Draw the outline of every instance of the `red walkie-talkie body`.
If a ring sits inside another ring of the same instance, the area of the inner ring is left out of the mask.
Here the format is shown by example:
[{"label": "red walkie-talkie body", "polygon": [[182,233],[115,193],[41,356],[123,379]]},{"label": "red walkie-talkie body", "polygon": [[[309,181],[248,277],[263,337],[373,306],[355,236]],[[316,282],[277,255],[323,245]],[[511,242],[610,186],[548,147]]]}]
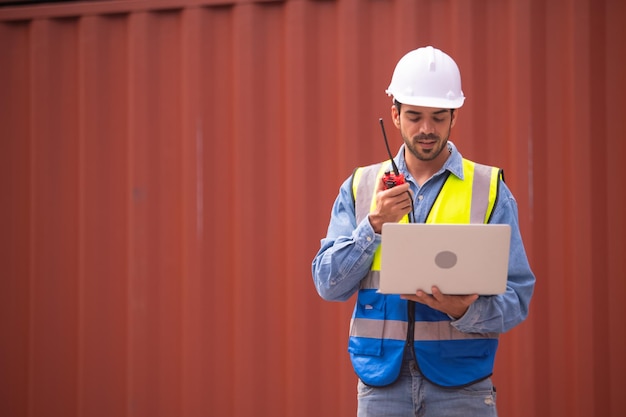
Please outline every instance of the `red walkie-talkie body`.
[{"label": "red walkie-talkie body", "polygon": [[404,184],[405,180],[404,175],[400,173],[396,174],[397,173],[390,171],[386,171],[388,172],[385,172],[382,178],[383,183],[385,187],[385,189],[388,189],[393,187],[397,185]]}]

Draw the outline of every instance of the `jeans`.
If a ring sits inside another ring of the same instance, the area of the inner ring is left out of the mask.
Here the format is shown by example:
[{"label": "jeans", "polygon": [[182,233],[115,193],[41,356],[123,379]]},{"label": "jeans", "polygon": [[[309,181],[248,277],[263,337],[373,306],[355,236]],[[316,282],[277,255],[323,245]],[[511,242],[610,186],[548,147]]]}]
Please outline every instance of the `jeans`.
[{"label": "jeans", "polygon": [[358,380],[358,406],[357,417],[487,417],[497,417],[496,402],[496,392],[490,377],[464,388],[442,388],[427,381],[422,375],[415,361],[405,357],[401,373],[397,381],[386,387],[371,387]]}]

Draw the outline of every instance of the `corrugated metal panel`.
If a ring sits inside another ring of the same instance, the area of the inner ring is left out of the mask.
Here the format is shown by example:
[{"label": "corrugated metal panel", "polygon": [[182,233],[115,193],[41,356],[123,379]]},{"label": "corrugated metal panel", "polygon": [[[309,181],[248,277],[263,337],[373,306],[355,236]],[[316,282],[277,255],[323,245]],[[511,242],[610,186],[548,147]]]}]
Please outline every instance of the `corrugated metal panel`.
[{"label": "corrugated metal panel", "polygon": [[[351,303],[326,303],[317,298],[310,276],[310,262],[327,227],[329,210],[340,183],[356,166],[378,161],[386,155],[376,120],[389,114],[390,100],[383,94],[398,57],[416,46],[432,43],[449,52],[461,66],[467,99],[453,136],[465,156],[502,167],[519,203],[521,227],[538,282],[529,321],[503,337],[496,367],[501,416],[617,416],[626,406],[619,379],[626,372],[624,316],[626,224],[622,215],[626,124],[620,112],[626,85],[621,73],[626,61],[624,52],[626,5],[618,0],[495,1],[426,0],[256,1],[145,0],[63,4],[0,8],[0,182],[4,196],[0,208],[0,414],[10,416],[339,416],[355,414],[355,380],[345,351]],[[401,141],[389,128],[394,147]]]}]

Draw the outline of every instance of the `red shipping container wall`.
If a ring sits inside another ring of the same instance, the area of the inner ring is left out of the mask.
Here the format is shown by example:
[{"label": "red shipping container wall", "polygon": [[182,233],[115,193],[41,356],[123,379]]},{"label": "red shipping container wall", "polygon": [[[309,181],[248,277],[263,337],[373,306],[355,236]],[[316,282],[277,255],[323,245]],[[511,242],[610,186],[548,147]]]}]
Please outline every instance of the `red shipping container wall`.
[{"label": "red shipping container wall", "polygon": [[317,297],[309,267],[327,227],[331,206],[339,187],[355,166],[381,161],[386,155],[377,119],[385,117],[393,149],[402,143],[389,119],[391,101],[384,93],[398,58],[411,49],[431,43],[452,55],[460,66],[467,98],[452,136],[465,157],[504,168],[506,179],[516,196],[526,248],[538,280],[529,320],[502,337],[495,373],[500,415],[550,417],[619,416],[626,407],[621,380],[626,372],[625,280],[626,262],[625,181],[624,54],[626,3],[619,0],[317,0],[264,1],[204,0],[116,1],[0,6],[0,416],[56,417],[139,416],[355,416],[356,382],[345,347],[353,301],[332,304]]}]

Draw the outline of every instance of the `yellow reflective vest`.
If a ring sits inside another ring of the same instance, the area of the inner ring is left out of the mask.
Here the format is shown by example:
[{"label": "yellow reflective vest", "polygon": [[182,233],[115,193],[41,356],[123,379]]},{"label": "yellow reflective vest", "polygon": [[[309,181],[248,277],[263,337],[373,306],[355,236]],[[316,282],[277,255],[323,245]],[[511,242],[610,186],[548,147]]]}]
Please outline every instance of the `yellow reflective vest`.
[{"label": "yellow reflective vest", "polygon": [[[414,315],[413,348],[417,362],[424,377],[438,385],[446,387],[455,387],[467,385],[490,376],[492,372],[498,341],[498,334],[470,334],[460,332],[451,325],[451,319],[445,314],[418,303],[410,303],[396,295],[386,295],[377,293],[379,278],[381,246],[375,253],[370,271],[361,283],[350,327],[349,352],[354,370],[364,383],[374,386],[383,386],[393,383],[400,373],[409,326],[408,317]],[[503,179],[501,169],[478,164],[463,158],[463,180],[450,173],[427,215],[426,223],[488,223],[497,199],[499,182]],[[352,184],[357,224],[367,217],[376,205],[376,186],[389,162],[359,168],[353,173]],[[402,222],[409,221],[406,215]]]}]

